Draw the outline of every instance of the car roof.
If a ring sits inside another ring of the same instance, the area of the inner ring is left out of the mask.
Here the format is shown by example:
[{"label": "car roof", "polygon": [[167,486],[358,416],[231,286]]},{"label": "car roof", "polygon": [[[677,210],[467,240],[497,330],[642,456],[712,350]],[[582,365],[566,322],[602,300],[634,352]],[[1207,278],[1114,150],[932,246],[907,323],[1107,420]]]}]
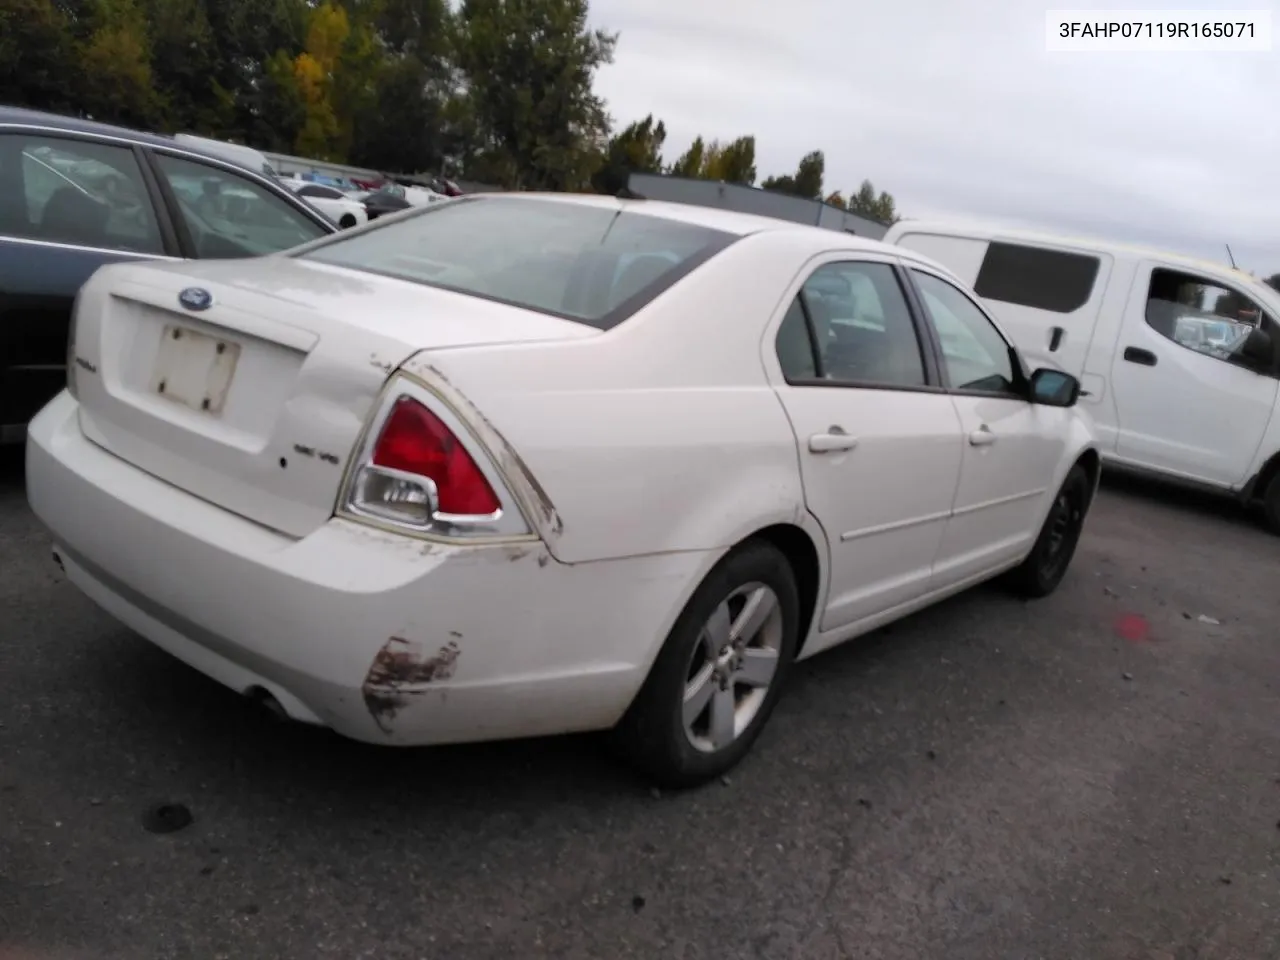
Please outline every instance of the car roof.
[{"label": "car roof", "polygon": [[902,220],[891,229],[891,235],[919,232],[989,241],[997,238],[1067,248],[1084,252],[1106,253],[1118,257],[1154,258],[1203,271],[1209,271],[1255,283],[1262,283],[1260,279],[1227,264],[1148,246],[1097,238],[1068,234],[1058,234],[1036,229],[1005,226],[995,222],[963,219],[947,220]]},{"label": "car roof", "polygon": [[902,248],[847,233],[770,217],[692,204],[644,199],[623,199],[608,195],[528,192],[512,193],[473,193],[468,197],[498,200],[509,197],[544,200],[627,211],[705,227],[739,236],[765,232],[780,233],[813,239],[815,246],[837,246],[842,249],[862,250],[899,256],[905,252]]},{"label": "car roof", "polygon": [[86,119],[10,106],[0,106],[0,125],[27,125],[78,133],[125,139],[147,145],[170,148],[220,161],[227,162],[227,158],[198,143],[180,142],[168,136],[145,132]]}]

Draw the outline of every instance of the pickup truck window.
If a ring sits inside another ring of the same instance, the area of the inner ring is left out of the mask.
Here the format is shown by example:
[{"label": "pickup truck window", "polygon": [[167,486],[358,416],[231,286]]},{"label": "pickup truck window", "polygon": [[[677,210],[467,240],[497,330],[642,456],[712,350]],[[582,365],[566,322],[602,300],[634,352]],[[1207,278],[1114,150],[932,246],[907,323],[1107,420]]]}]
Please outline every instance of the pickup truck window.
[{"label": "pickup truck window", "polygon": [[1146,323],[1158,333],[1183,347],[1226,362],[1233,361],[1250,332],[1263,321],[1264,313],[1255,302],[1237,291],[1203,277],[1163,268],[1152,270],[1145,312]]},{"label": "pickup truck window", "polygon": [[154,209],[133,152],[129,148],[76,138],[39,135],[19,130],[0,134],[0,189],[8,199],[0,207],[0,234],[9,236],[104,249],[156,254],[164,252]]},{"label": "pickup truck window", "polygon": [[1089,301],[1099,270],[1099,258],[1086,254],[994,241],[989,244],[974,285],[974,291],[982,298],[1064,314],[1073,313]]}]

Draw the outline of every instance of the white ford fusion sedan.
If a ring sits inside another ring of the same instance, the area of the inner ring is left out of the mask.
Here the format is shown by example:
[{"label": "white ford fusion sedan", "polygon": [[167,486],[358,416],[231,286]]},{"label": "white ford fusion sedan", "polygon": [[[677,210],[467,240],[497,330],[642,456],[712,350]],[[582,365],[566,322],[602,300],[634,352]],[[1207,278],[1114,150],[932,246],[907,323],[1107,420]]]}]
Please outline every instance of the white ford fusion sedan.
[{"label": "white ford fusion sedan", "polygon": [[1099,458],[1075,380],[1057,370],[1028,371],[997,325],[949,271],[908,251],[818,228],[694,207],[606,197],[485,195],[444,202],[255,261],[111,265],[98,271],[80,291],[68,356],[68,386],[29,425],[27,494],[70,581],[118,620],[209,676],[288,715],[368,742],[413,745],[612,729],[631,760],[660,782],[686,786],[725,772],[745,754],[765,725],[793,663],[999,574],[1030,596],[1052,592],[1067,570],[1098,480]]}]

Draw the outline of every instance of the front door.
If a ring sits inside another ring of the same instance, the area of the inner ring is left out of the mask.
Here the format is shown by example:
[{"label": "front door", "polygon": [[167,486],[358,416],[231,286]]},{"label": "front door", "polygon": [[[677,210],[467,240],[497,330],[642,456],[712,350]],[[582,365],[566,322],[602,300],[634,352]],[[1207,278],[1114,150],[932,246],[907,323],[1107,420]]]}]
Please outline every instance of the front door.
[{"label": "front door", "polygon": [[1025,555],[1034,543],[1052,491],[1048,488],[1065,453],[1070,410],[1029,403],[1011,346],[974,300],[941,275],[914,268],[909,271],[939,343],[944,373],[964,435],[963,460],[950,519],[935,563],[933,587],[943,588],[982,576]]},{"label": "front door", "polygon": [[1243,484],[1276,405],[1278,382],[1273,375],[1255,372],[1242,364],[1240,348],[1249,331],[1260,322],[1280,344],[1280,329],[1251,297],[1221,282],[1183,270],[1149,262],[1141,265],[1115,350],[1111,375],[1119,420],[1117,458],[1126,462],[1217,485],[1233,487]]},{"label": "front door", "polygon": [[824,263],[810,272],[782,321],[776,340],[777,357],[784,380],[777,389],[795,431],[807,506],[825,529],[830,551],[830,589],[819,629],[828,632],[920,598],[928,588],[934,559],[949,515],[962,455],[962,441],[957,411],[923,360],[916,320],[909,311],[898,271],[889,260],[844,260]]}]

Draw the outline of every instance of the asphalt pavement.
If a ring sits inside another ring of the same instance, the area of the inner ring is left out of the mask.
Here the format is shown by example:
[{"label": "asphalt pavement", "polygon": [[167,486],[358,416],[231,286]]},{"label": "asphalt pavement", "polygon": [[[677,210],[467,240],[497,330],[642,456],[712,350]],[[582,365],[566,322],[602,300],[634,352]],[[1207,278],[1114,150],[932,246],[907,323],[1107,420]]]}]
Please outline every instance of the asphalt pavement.
[{"label": "asphalt pavement", "polygon": [[[766,958],[1258,960],[1280,956],[1280,545],[1228,504],[1130,480],[1107,482],[1067,579],[1054,597],[1027,604],[986,586],[802,665],[753,754],[729,779],[689,793],[659,793],[615,762],[593,736],[403,752],[358,745],[321,730],[283,724],[119,627],[67,584],[49,558],[48,540],[26,507],[19,457],[0,453],[0,958],[32,958],[574,958]],[[152,833],[143,823],[154,804],[185,805],[193,822],[172,832]]]}]

